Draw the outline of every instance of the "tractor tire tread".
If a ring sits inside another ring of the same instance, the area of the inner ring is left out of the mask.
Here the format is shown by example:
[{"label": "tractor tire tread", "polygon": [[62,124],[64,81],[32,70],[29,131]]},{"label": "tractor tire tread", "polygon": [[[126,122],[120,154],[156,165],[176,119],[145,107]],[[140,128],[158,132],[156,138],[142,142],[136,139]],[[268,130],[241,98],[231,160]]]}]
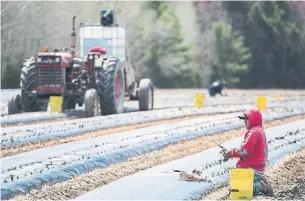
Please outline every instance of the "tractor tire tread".
[{"label": "tractor tire tread", "polygon": [[29,95],[28,92],[34,91],[36,86],[36,82],[35,75],[36,75],[35,58],[31,57],[24,62],[21,71],[20,81],[21,93],[21,106],[23,111],[26,112],[31,112],[36,111],[38,110],[38,106],[36,102],[36,96],[34,95]]},{"label": "tractor tire tread", "polygon": [[[120,107],[122,106],[117,106],[116,104],[115,89],[115,78],[117,73],[122,73],[121,69],[120,68],[120,60],[114,57],[110,57],[103,63],[103,67],[101,68],[96,69],[97,73],[96,74],[96,86],[98,95],[100,100],[101,108],[101,114],[104,115],[108,115],[121,113],[122,109]],[[120,87],[124,87],[124,83],[122,82],[123,86]]]}]

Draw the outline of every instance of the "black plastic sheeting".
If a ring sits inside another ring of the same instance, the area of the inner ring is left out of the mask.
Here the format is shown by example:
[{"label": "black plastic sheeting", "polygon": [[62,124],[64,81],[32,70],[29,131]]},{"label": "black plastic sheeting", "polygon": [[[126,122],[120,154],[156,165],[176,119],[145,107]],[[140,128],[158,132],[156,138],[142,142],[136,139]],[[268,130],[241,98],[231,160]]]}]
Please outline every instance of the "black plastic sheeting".
[{"label": "black plastic sheeting", "polygon": [[[107,185],[102,186],[71,200],[122,200],[122,198],[126,200],[200,200],[203,194],[208,193],[210,190],[215,189],[218,184],[229,184],[229,172],[231,168],[235,168],[237,159],[230,160],[226,162],[222,162],[223,157],[219,153],[221,149],[217,146],[192,155],[191,155],[160,165],[139,172],[129,176],[123,177]],[[268,161],[267,166],[272,165],[288,154],[298,150],[305,146],[305,119],[269,128],[265,130],[268,141],[270,141],[268,147]],[[192,174],[193,170],[202,171],[196,176],[200,178],[206,178],[212,182],[195,182],[183,181],[179,179],[179,173],[173,170],[179,170]],[[243,137],[238,137],[226,142],[222,145],[228,149],[240,146]],[[128,185],[128,191],[123,191],[116,193],[118,189],[123,189]],[[285,136],[289,132],[297,134]],[[288,143],[295,141],[297,143]]]},{"label": "black plastic sheeting", "polygon": [[[120,150],[109,153],[106,153],[100,156],[94,157],[88,160],[74,163],[61,168],[58,168],[49,172],[41,174],[37,176],[11,182],[8,184],[2,184],[1,195],[1,199],[10,199],[18,195],[28,193],[32,189],[40,189],[43,184],[51,185],[57,183],[65,181],[74,177],[75,176],[83,174],[98,168],[104,168],[109,166],[112,164],[123,162],[128,160],[128,158],[148,153],[157,150],[161,149],[167,145],[176,143],[183,140],[188,140],[196,138],[205,135],[209,135],[213,134],[227,131],[243,127],[243,122],[235,122],[231,124],[224,124],[209,128],[206,129],[204,133],[202,131],[194,132],[187,132],[179,136],[173,136],[168,138],[142,144],[133,147],[120,149]],[[305,113],[304,112],[297,112],[289,112],[282,114],[277,114],[270,116],[265,116],[264,121],[274,120],[277,119],[281,119],[286,117]]]},{"label": "black plastic sheeting", "polygon": [[[164,112],[160,116],[158,111],[150,111],[150,115],[133,115],[133,117],[128,118],[123,114],[114,118],[112,115],[108,116],[93,117],[91,121],[87,119],[78,120],[72,120],[67,123],[60,123],[50,124],[47,129],[43,129],[44,125],[40,126],[35,125],[35,129],[31,129],[26,126],[17,129],[14,127],[4,128],[2,133],[9,133],[1,138],[1,147],[9,147],[25,143],[37,142],[47,140],[71,136],[94,131],[101,129],[133,124],[154,121],[164,119],[169,119],[175,117],[181,117],[193,114],[206,114],[213,113],[212,111],[191,111],[193,110],[182,111],[168,110],[168,112]],[[287,110],[295,108],[299,109],[302,106],[298,105],[291,105],[283,109]],[[269,109],[279,109],[278,106],[270,106]],[[242,107],[230,111],[243,111]],[[13,131],[15,134],[10,133]],[[217,111],[214,109],[214,113]],[[82,128],[81,125],[85,125]],[[52,129],[54,126],[54,130]]]},{"label": "black plastic sheeting", "polygon": [[2,117],[1,121],[1,125],[6,125],[20,123],[26,123],[38,121],[54,120],[55,119],[62,118],[75,117],[73,116],[80,117],[84,117],[84,112],[79,110],[75,111],[71,111],[66,113],[54,113],[42,112],[24,113],[16,115],[11,115],[4,117]]}]

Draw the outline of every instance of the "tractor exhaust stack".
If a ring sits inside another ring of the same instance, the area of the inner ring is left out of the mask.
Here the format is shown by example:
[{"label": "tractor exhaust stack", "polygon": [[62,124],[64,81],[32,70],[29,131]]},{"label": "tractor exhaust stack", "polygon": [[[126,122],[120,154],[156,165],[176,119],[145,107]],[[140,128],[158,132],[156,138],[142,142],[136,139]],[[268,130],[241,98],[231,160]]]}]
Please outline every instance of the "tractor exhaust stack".
[{"label": "tractor exhaust stack", "polygon": [[71,39],[71,44],[70,44],[72,52],[72,56],[74,59],[75,55],[76,41],[76,36],[75,25],[75,21],[76,15],[75,17],[74,15],[72,24]]}]

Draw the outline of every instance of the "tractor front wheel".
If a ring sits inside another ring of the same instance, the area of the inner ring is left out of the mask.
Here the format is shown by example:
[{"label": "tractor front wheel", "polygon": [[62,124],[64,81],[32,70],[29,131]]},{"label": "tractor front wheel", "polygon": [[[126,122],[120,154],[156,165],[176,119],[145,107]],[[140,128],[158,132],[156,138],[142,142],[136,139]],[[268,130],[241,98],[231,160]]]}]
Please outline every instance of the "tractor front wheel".
[{"label": "tractor front wheel", "polygon": [[140,81],[139,88],[139,109],[140,111],[144,111],[153,110],[154,102],[154,90],[152,81],[149,79],[143,79]]},{"label": "tractor front wheel", "polygon": [[95,89],[90,89],[86,91],[85,96],[84,102],[85,112],[85,116],[87,117],[91,117],[98,116],[100,113],[100,102],[99,97]]},{"label": "tractor front wheel", "polygon": [[8,114],[14,114],[21,113],[21,99],[19,94],[13,94],[10,98],[8,102]]}]

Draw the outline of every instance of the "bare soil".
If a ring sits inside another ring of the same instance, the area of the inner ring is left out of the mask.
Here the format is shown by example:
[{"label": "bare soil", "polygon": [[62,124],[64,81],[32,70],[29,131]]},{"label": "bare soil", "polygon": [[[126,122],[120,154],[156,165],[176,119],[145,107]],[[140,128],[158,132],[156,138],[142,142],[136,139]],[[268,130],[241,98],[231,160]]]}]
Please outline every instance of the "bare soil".
[{"label": "bare soil", "polygon": [[[179,143],[168,146],[161,150],[152,152],[147,154],[132,158],[125,162],[112,165],[107,168],[94,170],[91,172],[76,177],[70,180],[50,186],[44,186],[39,190],[33,190],[29,193],[25,195],[15,197],[14,200],[63,200],[75,198],[118,179],[155,166],[190,155],[194,154],[215,146],[215,144],[211,141],[216,141],[221,143],[243,135],[245,129],[238,129],[209,136],[203,136],[193,140],[183,141]],[[281,120],[272,121],[264,124],[264,127],[267,128],[305,118],[305,114],[292,117]]]},{"label": "bare soil", "polygon": [[[286,157],[279,163],[267,169],[266,175],[268,176],[268,179],[272,186],[274,191],[274,197],[268,197],[260,195],[255,197],[251,200],[305,200],[305,147],[303,149],[296,153]],[[228,187],[222,187],[210,193],[202,198],[202,200],[228,200],[229,198]]]}]

